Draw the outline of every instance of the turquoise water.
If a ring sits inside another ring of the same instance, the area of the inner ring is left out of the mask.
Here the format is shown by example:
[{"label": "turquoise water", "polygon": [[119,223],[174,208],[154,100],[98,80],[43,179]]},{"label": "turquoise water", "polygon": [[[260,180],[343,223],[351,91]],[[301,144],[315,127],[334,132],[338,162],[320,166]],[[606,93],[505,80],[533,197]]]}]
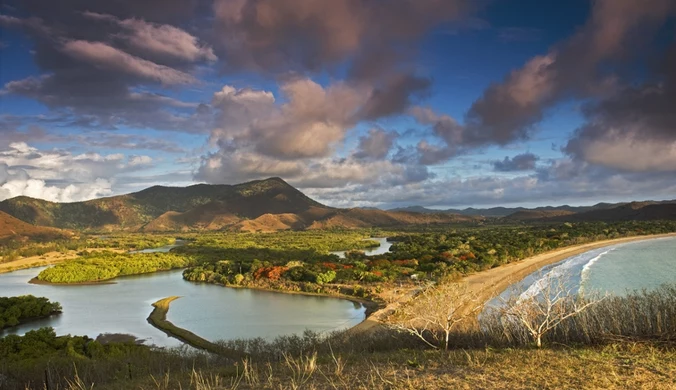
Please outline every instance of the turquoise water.
[{"label": "turquoise water", "polygon": [[508,289],[488,303],[488,307],[500,306],[503,302],[516,295],[526,297],[540,294],[553,284],[565,286],[570,293],[581,293],[586,295],[597,294],[603,295],[608,294],[622,296],[637,290],[653,289],[663,284],[676,283],[676,237],[668,237],[613,245],[593,250],[565,259],[560,262],[546,266],[528,276]]},{"label": "turquoise water", "polygon": [[663,238],[618,245],[613,247],[606,253],[599,257],[596,261],[588,262],[581,272],[581,285],[585,293],[595,291],[617,295],[623,295],[633,290],[653,289],[663,284],[676,283],[676,238]]}]

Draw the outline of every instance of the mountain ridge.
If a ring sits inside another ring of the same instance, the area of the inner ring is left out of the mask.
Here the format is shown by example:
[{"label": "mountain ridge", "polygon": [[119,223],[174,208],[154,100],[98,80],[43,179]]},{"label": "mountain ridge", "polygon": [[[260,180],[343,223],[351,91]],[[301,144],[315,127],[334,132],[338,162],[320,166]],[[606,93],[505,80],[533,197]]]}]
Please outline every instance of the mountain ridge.
[{"label": "mountain ridge", "polygon": [[0,202],[0,210],[30,224],[87,231],[135,231],[158,232],[208,230],[265,231],[292,229],[309,229],[330,227],[347,228],[478,221],[477,218],[452,215],[416,215],[378,210],[338,209],[324,205],[312,199],[280,178],[274,177],[232,185],[218,185],[198,184],[186,187],[155,186],[133,193],[79,202],[59,203],[26,197],[16,197]]}]

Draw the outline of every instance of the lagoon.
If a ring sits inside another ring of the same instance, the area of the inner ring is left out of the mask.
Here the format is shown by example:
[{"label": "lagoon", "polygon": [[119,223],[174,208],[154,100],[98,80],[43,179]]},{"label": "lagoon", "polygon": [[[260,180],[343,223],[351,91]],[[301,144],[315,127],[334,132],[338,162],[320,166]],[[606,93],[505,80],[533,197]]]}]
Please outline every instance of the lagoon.
[{"label": "lagoon", "polygon": [[0,274],[0,296],[12,296],[25,295],[44,296],[63,305],[63,314],[25,324],[0,332],[0,337],[9,334],[23,334],[30,330],[48,326],[53,327],[57,334],[85,335],[93,337],[103,333],[122,333],[134,335],[149,344],[170,347],[183,345],[180,341],[169,337],[149,324],[146,319],[152,310],[151,303],[174,294],[182,297],[173,303],[166,318],[177,326],[185,328],[211,341],[225,339],[262,337],[268,340],[280,335],[299,334],[308,329],[319,332],[345,329],[356,325],[365,318],[365,307],[358,303],[336,298],[290,294],[244,289],[225,288],[217,285],[192,283],[182,280],[182,269],[150,274],[118,278],[109,284],[69,286],[65,285],[37,285],[27,283],[45,267]]}]

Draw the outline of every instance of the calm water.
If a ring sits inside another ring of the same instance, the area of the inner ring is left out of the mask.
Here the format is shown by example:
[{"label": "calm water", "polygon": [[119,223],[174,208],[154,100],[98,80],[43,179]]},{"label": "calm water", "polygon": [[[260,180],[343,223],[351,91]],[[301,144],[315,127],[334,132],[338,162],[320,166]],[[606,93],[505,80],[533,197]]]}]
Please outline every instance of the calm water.
[{"label": "calm water", "polygon": [[563,283],[574,292],[588,294],[597,292],[601,294],[611,294],[621,296],[636,290],[653,289],[665,283],[676,283],[676,236],[614,245],[589,251],[579,255],[573,256],[555,264],[544,267],[514,285],[499,297],[490,302],[488,306],[499,305],[501,301],[515,294],[520,294],[525,297],[538,294],[547,288],[548,282]]},{"label": "calm water", "polygon": [[183,297],[172,303],[168,318],[178,326],[186,328],[209,340],[258,337],[273,338],[278,335],[300,333],[307,329],[321,332],[352,327],[365,318],[365,308],[359,304],[340,299],[226,288],[214,285],[189,283],[182,279],[182,271],[178,270],[116,279],[114,284],[106,284],[82,286],[62,286],[34,285],[26,283],[44,268],[36,268],[0,274],[0,296],[14,296],[30,294],[45,297],[61,303],[64,311],[61,315],[31,323],[0,332],[0,336],[11,333],[22,334],[30,330],[46,326],[54,327],[58,334],[88,335],[93,338],[102,333],[122,333],[131,334],[159,346],[180,346],[180,342],[167,336],[147,323],[146,319],[152,310],[151,303],[166,297],[175,295]]},{"label": "calm water", "polygon": [[132,254],[135,253],[165,253],[171,251],[171,249],[181,246],[185,245],[187,241],[183,240],[176,240],[174,245],[168,245],[156,248],[151,248],[139,250],[131,251],[127,252]]},{"label": "calm water", "polygon": [[[365,255],[369,256],[378,255],[390,252],[390,249],[393,243],[387,241],[387,238],[371,238],[368,240],[377,241],[380,243],[380,246],[375,248],[364,250]],[[345,258],[346,251],[335,251],[329,253],[336,254],[341,258]]]}]

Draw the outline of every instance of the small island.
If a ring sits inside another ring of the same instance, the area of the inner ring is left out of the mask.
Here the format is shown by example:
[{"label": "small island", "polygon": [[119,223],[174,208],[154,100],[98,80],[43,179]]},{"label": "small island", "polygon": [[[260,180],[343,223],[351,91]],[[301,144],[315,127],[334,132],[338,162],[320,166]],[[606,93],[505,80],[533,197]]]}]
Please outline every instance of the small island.
[{"label": "small island", "polygon": [[50,302],[49,299],[42,297],[35,297],[30,294],[25,296],[11,297],[0,297],[0,330],[35,320],[44,318],[61,313],[62,309],[61,305],[57,302]]}]

